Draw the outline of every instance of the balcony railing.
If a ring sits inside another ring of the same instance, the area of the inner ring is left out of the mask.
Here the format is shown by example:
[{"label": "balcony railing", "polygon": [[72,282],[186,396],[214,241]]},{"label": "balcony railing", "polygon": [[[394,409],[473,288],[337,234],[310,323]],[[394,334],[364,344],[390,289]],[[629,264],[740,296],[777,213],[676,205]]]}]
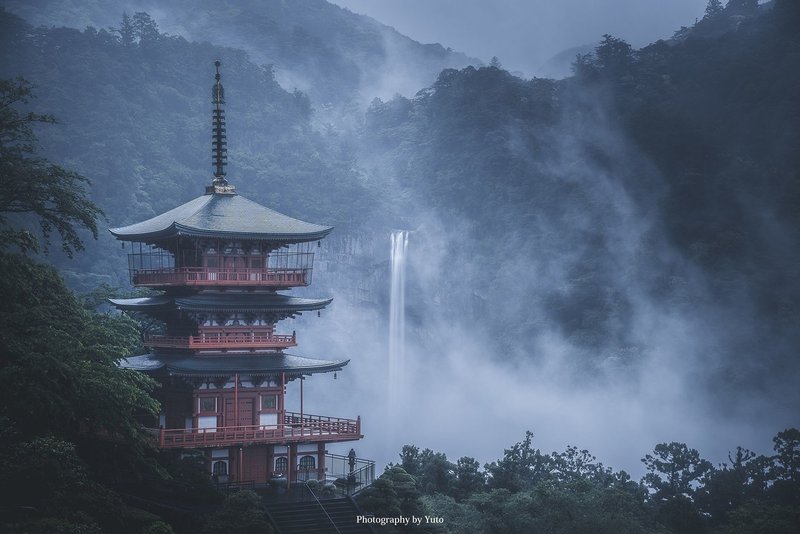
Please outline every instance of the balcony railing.
[{"label": "balcony railing", "polygon": [[228,350],[243,349],[247,350],[268,349],[281,349],[296,346],[296,335],[261,334],[249,332],[215,332],[213,333],[202,333],[198,336],[189,336],[183,337],[177,336],[151,335],[145,336],[144,345],[149,348],[169,348],[199,350]]},{"label": "balcony railing", "polygon": [[360,417],[354,420],[324,416],[293,413],[286,412],[281,423],[270,425],[256,425],[209,428],[175,429],[153,429],[153,433],[158,435],[159,448],[190,448],[230,446],[244,443],[253,444],[283,444],[293,442],[334,442],[358,440],[362,438]]},{"label": "balcony railing", "polygon": [[311,283],[312,268],[225,268],[187,267],[168,267],[156,269],[133,269],[131,272],[133,284],[137,286],[157,287],[178,285],[197,286],[248,286],[289,287],[306,286]]}]

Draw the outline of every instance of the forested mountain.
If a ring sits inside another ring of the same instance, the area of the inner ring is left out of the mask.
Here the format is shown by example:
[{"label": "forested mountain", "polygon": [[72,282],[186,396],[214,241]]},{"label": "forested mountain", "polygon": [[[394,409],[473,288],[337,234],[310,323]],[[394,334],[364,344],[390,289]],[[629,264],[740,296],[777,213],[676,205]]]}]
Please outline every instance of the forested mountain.
[{"label": "forested mountain", "polygon": [[[714,13],[670,42],[659,41],[638,51],[608,35],[592,54],[577,57],[574,77],[563,80],[520,80],[497,68],[445,70],[434,85],[414,98],[374,102],[367,114],[364,163],[369,171],[394,175],[405,213],[436,212],[458,230],[447,235],[452,264],[465,264],[475,269],[465,280],[482,280],[477,287],[457,277],[444,295],[473,295],[472,321],[490,314],[514,333],[503,354],[520,348],[520,341],[542,331],[560,330],[572,345],[589,349],[581,357],[626,364],[640,360],[674,324],[670,318],[681,317],[704,326],[696,345],[681,349],[690,361],[692,352],[716,369],[709,378],[724,389],[772,381],[779,370],[796,369],[800,292],[797,268],[800,238],[800,107],[796,89],[800,84],[800,27],[794,2],[777,2],[769,9],[742,11],[735,6]],[[512,288],[519,299],[481,288]]]},{"label": "forested mountain", "polygon": [[271,65],[283,87],[289,90],[299,88],[309,95],[317,108],[359,106],[377,95],[414,94],[419,88],[431,83],[443,68],[481,64],[478,60],[435,44],[421,44],[366,16],[358,15],[322,0],[258,1],[179,0],[166,3],[143,1],[87,2],[77,6],[67,0],[48,0],[22,1],[11,0],[4,3],[8,9],[35,25],[107,28],[120,28],[120,17],[124,11],[132,16],[137,12],[149,12],[164,32],[198,42],[207,41],[244,50],[256,65]]},{"label": "forested mountain", "polygon": [[[61,125],[41,130],[40,141],[48,156],[92,179],[91,195],[106,213],[108,227],[144,219],[202,193],[211,169],[209,101],[213,58],[222,58],[228,97],[230,158],[229,176],[243,194],[287,213],[339,225],[374,207],[346,142],[310,129],[312,109],[308,97],[301,92],[288,93],[277,84],[271,71],[252,64],[243,51],[196,43],[161,34],[147,14],[136,17],[137,28],[128,43],[108,31],[34,28],[8,12],[1,12],[0,68],[3,77],[22,76],[37,86],[37,109],[53,110]],[[90,244],[90,252],[68,267],[78,277],[90,278],[79,284],[86,289],[99,282],[91,276],[104,272],[103,280],[119,286],[120,254],[110,248],[111,240],[104,232],[98,245]],[[347,209],[335,198],[325,193],[325,187],[332,183],[350,200]]]},{"label": "forested mountain", "polygon": [[[47,155],[93,179],[91,194],[113,225],[140,220],[196,195],[207,179],[203,159],[207,122],[208,57],[222,57],[229,96],[230,177],[245,195],[291,214],[340,226],[344,233],[399,224],[421,229],[418,239],[447,255],[447,269],[460,265],[442,284],[417,276],[411,313],[418,319],[457,307],[488,332],[503,328],[500,358],[537,358],[532,341],[545,332],[558,331],[582,364],[635,366],[653,351],[653,325],[642,327],[642,316],[654,324],[675,314],[695,318],[710,335],[687,351],[715,362],[714,379],[725,389],[744,383],[757,383],[790,364],[798,315],[797,246],[798,180],[797,73],[796,17],[789,2],[777,2],[773,9],[745,12],[732,7],[710,15],[675,39],[636,50],[608,35],[593,54],[577,58],[574,78],[521,80],[496,67],[443,71],[432,86],[410,99],[375,100],[367,111],[362,132],[357,137],[312,128],[313,104],[305,94],[281,89],[270,69],[255,66],[242,51],[165,35],[150,16],[140,12],[127,21],[130,33],[33,27],[7,12],[3,14],[2,75],[22,75],[38,85],[38,106],[56,113],[63,126],[43,130],[40,138]],[[121,260],[107,237],[69,268],[71,281],[88,288],[100,280],[123,285]],[[501,287],[514,287],[519,299],[508,299]]]},{"label": "forested mountain", "polygon": [[[140,220],[196,195],[209,176],[202,154],[206,153],[209,58],[222,58],[229,97],[230,177],[243,194],[290,214],[339,226],[340,231],[373,234],[399,223],[418,230],[419,243],[437,251],[439,264],[419,256],[410,309],[415,325],[455,307],[484,335],[505,331],[493,358],[530,359],[542,357],[535,340],[555,332],[574,354],[575,365],[591,373],[604,366],[635,367],[660,350],[685,353],[689,361],[713,362],[710,377],[704,370],[695,378],[732,392],[743,383],[753,385],[794,367],[799,284],[797,278],[798,135],[796,7],[783,0],[758,11],[732,5],[711,14],[675,39],[635,50],[623,41],[607,35],[593,54],[577,58],[574,78],[521,80],[498,68],[445,69],[434,84],[414,97],[372,102],[357,136],[312,128],[314,105],[303,92],[289,93],[278,85],[271,69],[254,65],[243,51],[164,35],[150,16],[139,12],[115,25],[129,30],[35,28],[5,11],[2,20],[2,76],[24,76],[38,86],[38,107],[55,113],[63,125],[40,132],[47,155],[92,179],[91,195],[114,225]],[[107,237],[66,270],[72,283],[88,288],[101,281],[124,285],[121,260]],[[676,317],[705,331],[678,351],[659,336],[675,339],[675,333],[658,326]],[[497,288],[514,288],[514,300]]]}]

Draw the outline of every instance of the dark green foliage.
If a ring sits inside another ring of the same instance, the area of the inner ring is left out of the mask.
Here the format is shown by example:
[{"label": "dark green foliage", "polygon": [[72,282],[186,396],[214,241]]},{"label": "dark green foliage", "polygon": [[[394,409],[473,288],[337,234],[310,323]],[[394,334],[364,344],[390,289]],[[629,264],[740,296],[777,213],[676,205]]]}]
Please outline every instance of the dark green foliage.
[{"label": "dark green foliage", "polygon": [[3,354],[0,376],[5,385],[0,394],[0,411],[3,427],[0,455],[3,461],[4,483],[16,489],[7,501],[8,511],[3,517],[3,525],[12,531],[46,531],[50,529],[79,528],[138,533],[143,526],[154,521],[156,516],[126,506],[110,487],[121,481],[133,482],[147,476],[159,479],[169,475],[156,463],[151,439],[134,419],[135,414],[157,414],[157,403],[148,396],[154,383],[141,374],[119,368],[115,363],[139,343],[135,323],[123,317],[99,314],[86,310],[65,286],[55,269],[37,264],[25,256],[2,254],[0,258],[0,290],[4,296],[0,317],[0,345]]},{"label": "dark green foliage", "polygon": [[409,517],[413,516],[421,517],[426,513],[422,500],[422,493],[415,477],[409,474],[406,470],[399,466],[393,466],[387,468],[383,474],[369,487],[359,493],[357,500],[360,507],[365,511],[379,517],[395,517],[402,516]]},{"label": "dark green foliage", "polygon": [[255,492],[247,490],[234,493],[225,498],[221,506],[208,518],[203,527],[202,532],[208,534],[269,534],[273,532],[272,527],[266,517],[266,509],[261,499]]},{"label": "dark green foliage", "polygon": [[[437,44],[421,44],[372,19],[320,0],[296,0],[289,2],[274,0],[172,0],[167,9],[158,10],[165,19],[161,26],[178,25],[183,36],[190,41],[212,40],[215,44],[245,49],[255,65],[271,64],[288,80],[286,88],[304,87],[318,105],[326,108],[351,105],[381,85],[383,80],[377,79],[383,73],[391,73],[392,79],[408,77],[407,86],[410,91],[431,83],[444,67],[461,67],[477,61]],[[10,11],[21,15],[35,26],[66,26],[83,28],[88,24],[96,27],[119,26],[119,13],[131,5],[121,2],[82,2],[78,7],[69,0],[8,0],[4,3]],[[136,40],[131,30],[137,16],[128,16],[128,45]]]},{"label": "dark green foliage", "polygon": [[421,451],[416,446],[407,445],[402,448],[400,456],[401,460],[400,467],[408,473],[418,479],[421,491],[426,494],[440,493],[449,494],[456,481],[456,466],[449,462],[445,454],[435,452],[427,448]]},{"label": "dark green foliage", "polygon": [[729,455],[730,464],[722,464],[719,468],[711,470],[702,481],[704,485],[696,491],[696,501],[701,510],[713,517],[719,522],[725,524],[728,520],[728,514],[738,509],[750,501],[756,500],[767,492],[767,482],[770,478],[769,472],[772,465],[772,460],[764,456],[758,456],[750,450],[737,447],[736,452]]},{"label": "dark green foliage", "polygon": [[[599,463],[588,451],[571,446],[561,453],[545,454],[532,446],[533,434],[528,432],[525,439],[505,451],[504,457],[488,465],[489,487],[487,491],[474,459],[462,458],[456,466],[457,477],[449,492],[430,491],[421,498],[422,507],[428,515],[445,519],[440,528],[447,532],[505,533],[528,532],[565,533],[753,533],[762,532],[789,533],[795,531],[800,512],[796,483],[792,481],[797,456],[798,430],[787,429],[774,437],[776,456],[764,457],[738,446],[729,456],[730,463],[715,469],[696,450],[677,442],[659,444],[643,460],[649,471],[638,485],[623,471],[615,472]],[[392,475],[389,471],[359,498],[362,507],[375,515],[389,517],[402,513],[399,498],[391,478],[402,471],[403,479],[432,480],[438,469],[437,461],[424,463],[423,457],[440,458],[445,455],[406,444],[399,456],[412,475],[397,467]],[[470,489],[459,487],[459,481],[470,479],[475,482]]]},{"label": "dark green foliage", "polygon": [[795,508],[800,507],[800,429],[790,428],[779,433],[773,438],[775,454],[773,467],[770,473],[770,478],[775,481],[769,491],[778,504],[791,506]]},{"label": "dark green foliage", "polygon": [[531,488],[537,484],[550,479],[553,468],[553,458],[532,447],[533,433],[528,431],[524,440],[513,445],[510,449],[506,449],[503,458],[486,466],[486,470],[489,478],[488,486],[492,489],[504,489],[514,492]]},{"label": "dark green foliage", "polygon": [[460,457],[455,467],[455,480],[452,486],[452,495],[457,501],[461,501],[470,495],[483,492],[486,488],[486,473],[480,470],[480,463],[472,457]]},{"label": "dark green foliage", "polygon": [[705,9],[705,18],[713,18],[719,15],[723,12],[723,8],[721,0],[708,0],[708,3]]},{"label": "dark green foliage", "polygon": [[90,313],[85,309],[65,286],[55,269],[37,264],[21,256],[2,254],[0,260],[2,293],[5,297],[0,314],[0,339],[5,357],[0,372],[0,377],[12,386],[1,389],[0,400],[3,411],[24,435],[46,435],[52,433],[72,437],[85,430],[106,432],[112,429],[122,439],[138,443],[143,439],[142,430],[129,418],[135,410],[157,413],[157,405],[147,394],[155,384],[141,374],[118,368],[116,362],[139,344],[135,323],[125,317]]},{"label": "dark green foliage", "polygon": [[704,477],[706,473],[712,469],[712,464],[706,460],[701,459],[697,450],[688,448],[686,444],[675,442],[667,444],[663,443],[656,445],[653,454],[647,454],[642,460],[649,472],[644,479],[646,483],[654,492],[657,499],[668,499],[679,496],[690,497],[694,495],[694,484]]},{"label": "dark green foliage", "polygon": [[[59,234],[63,251],[71,258],[74,251],[83,249],[83,243],[78,231],[88,229],[96,239],[98,233],[96,218],[103,212],[87,198],[88,180],[79,174],[65,169],[36,156],[37,149],[33,126],[37,123],[52,124],[56,122],[53,117],[19,109],[34,97],[32,84],[21,78],[13,80],[0,80],[0,223],[3,227],[0,237],[0,247],[4,249],[13,246],[21,250],[38,252],[41,248],[47,253],[51,234],[54,230]],[[37,223],[43,237],[43,243],[32,233],[26,229],[26,223]]]},{"label": "dark green foliage", "polygon": [[[122,490],[127,494],[162,495],[170,493],[170,471],[159,464],[152,438],[137,421],[134,416],[156,417],[159,405],[149,395],[156,384],[143,374],[120,368],[117,363],[139,345],[138,324],[124,316],[98,313],[90,299],[78,300],[53,267],[42,265],[21,254],[11,254],[0,251],[0,294],[4,295],[0,313],[0,379],[5,384],[0,393],[0,465],[5,484],[14,491],[4,497],[1,530],[11,532],[113,532],[137,534],[157,521],[157,516],[124,502],[117,491]],[[53,219],[69,221],[70,209],[89,204],[82,188],[71,192],[73,202],[56,202],[46,207]],[[38,190],[51,194],[59,186],[36,174],[27,176]],[[72,227],[60,234],[71,251],[80,246]],[[182,493],[201,499],[206,482]],[[95,212],[87,210],[87,226],[95,227]],[[50,166],[46,160],[38,160],[41,166]],[[15,231],[3,224],[6,234]]]}]

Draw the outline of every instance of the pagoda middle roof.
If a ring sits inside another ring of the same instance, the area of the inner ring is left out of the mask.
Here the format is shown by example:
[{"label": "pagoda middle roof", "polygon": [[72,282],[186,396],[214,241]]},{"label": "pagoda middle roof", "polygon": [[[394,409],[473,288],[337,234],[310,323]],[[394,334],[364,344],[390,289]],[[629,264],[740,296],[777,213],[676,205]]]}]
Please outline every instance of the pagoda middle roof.
[{"label": "pagoda middle roof", "polygon": [[293,243],[318,240],[330,233],[333,227],[314,224],[290,217],[235,194],[212,193],[203,195],[173,209],[144,221],[127,226],[109,229],[118,240],[150,242],[181,235],[201,237],[217,237],[235,239],[262,239]]},{"label": "pagoda middle roof", "polygon": [[260,375],[280,373],[305,374],[339,371],[348,364],[350,360],[323,360],[282,353],[271,353],[273,354],[206,356],[196,356],[147,354],[131,357],[120,361],[120,367],[150,373],[165,372],[172,376],[202,376],[206,377],[231,375],[235,373]]},{"label": "pagoda middle roof", "polygon": [[219,311],[295,313],[305,311],[312,311],[322,309],[332,302],[332,298],[324,299],[313,299],[296,297],[275,293],[226,293],[204,293],[186,296],[175,296],[163,295],[148,297],[125,299],[108,299],[118,308],[124,310],[145,312],[173,308],[190,311],[203,311],[212,312]]}]

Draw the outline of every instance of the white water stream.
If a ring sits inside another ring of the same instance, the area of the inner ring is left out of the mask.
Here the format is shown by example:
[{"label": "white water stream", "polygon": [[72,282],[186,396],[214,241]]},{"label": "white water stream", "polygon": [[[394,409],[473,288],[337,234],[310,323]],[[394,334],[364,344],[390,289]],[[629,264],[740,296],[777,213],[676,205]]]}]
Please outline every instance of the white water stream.
[{"label": "white water stream", "polygon": [[395,420],[403,411],[405,391],[405,291],[406,261],[408,242],[408,232],[397,230],[391,233],[391,280],[390,297],[388,378],[389,408],[390,414]]}]

